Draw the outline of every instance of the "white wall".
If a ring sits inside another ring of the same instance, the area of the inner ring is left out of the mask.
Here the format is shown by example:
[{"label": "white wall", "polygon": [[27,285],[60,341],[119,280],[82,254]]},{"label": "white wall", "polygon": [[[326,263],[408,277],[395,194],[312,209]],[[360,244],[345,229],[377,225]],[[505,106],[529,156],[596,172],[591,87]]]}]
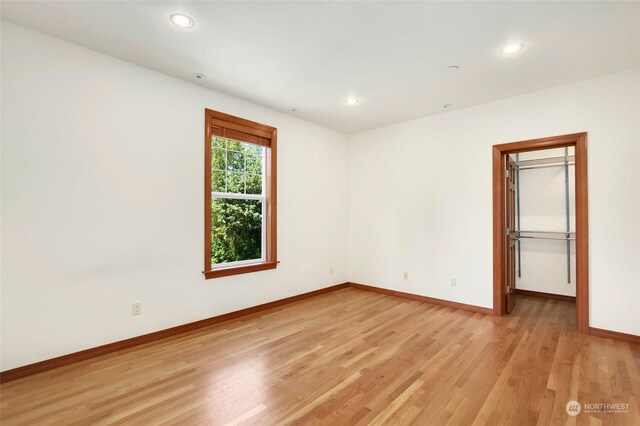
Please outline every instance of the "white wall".
[{"label": "white wall", "polygon": [[[525,169],[519,172],[520,212],[520,229],[526,231],[545,231],[566,232],[565,167],[547,167],[547,168]],[[520,243],[521,277],[516,276],[516,288],[554,294],[576,296],[576,272],[575,241],[570,241],[570,256],[571,282],[567,278],[567,245],[566,241],[521,238]],[[575,233],[575,166],[569,166],[569,187],[570,229]],[[521,153],[518,159],[523,160],[564,156],[564,149],[551,149]],[[542,234],[538,236],[562,237],[562,235]],[[569,155],[574,155],[573,146],[567,150]]]},{"label": "white wall", "polygon": [[[640,70],[630,71],[357,134],[351,137],[106,56],[2,22],[2,306],[2,370],[328,286],[348,280],[487,307],[492,307],[491,148],[493,144],[581,131],[589,131],[591,326],[640,335],[640,180],[635,172],[640,153]],[[212,108],[276,126],[279,130],[279,266],[277,270],[205,281],[201,274],[203,214],[203,108]],[[131,302],[142,302],[143,315],[131,317]],[[457,277],[457,288],[448,287],[451,276]]]},{"label": "white wall", "polygon": [[[346,136],[336,132],[9,24],[2,21],[2,370],[232,311],[347,281],[346,248]],[[205,107],[214,109],[278,127],[278,252],[281,263],[276,270],[209,280],[202,277],[203,223],[203,125]],[[142,316],[131,317],[131,302],[142,302]]]},{"label": "white wall", "polygon": [[[640,70],[636,69],[412,121],[351,135],[349,145],[349,280],[357,282],[486,307],[492,307],[492,202],[491,147],[495,144],[584,131],[588,131],[590,242],[590,326],[640,335],[640,179],[637,172],[640,155]],[[449,279],[457,276],[457,288],[449,287]],[[409,280],[403,280],[402,272],[409,272]]]}]

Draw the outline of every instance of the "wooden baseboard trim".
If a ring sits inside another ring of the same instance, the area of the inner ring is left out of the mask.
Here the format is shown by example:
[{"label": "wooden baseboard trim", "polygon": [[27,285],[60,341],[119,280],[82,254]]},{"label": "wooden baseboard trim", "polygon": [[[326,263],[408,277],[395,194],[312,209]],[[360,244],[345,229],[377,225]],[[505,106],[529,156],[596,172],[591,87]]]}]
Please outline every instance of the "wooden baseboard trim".
[{"label": "wooden baseboard trim", "polygon": [[[494,315],[493,309],[403,292],[372,286],[348,282],[313,291],[209,318],[123,340],[69,354],[8,370],[0,373],[0,383],[6,382],[71,364],[105,354],[151,342],[237,318],[330,292],[349,287],[442,306],[490,315]],[[595,336],[628,342],[634,344],[640,344],[640,336],[591,327],[588,334]]]},{"label": "wooden baseboard trim", "polygon": [[0,383],[2,383],[67,365],[101,355],[147,343],[212,325],[222,322],[305,299],[348,287],[349,283],[340,284],[301,294],[232,312],[146,334],[84,350],[12,369],[0,372]]},{"label": "wooden baseboard trim", "polygon": [[619,332],[604,329],[589,327],[589,335],[600,337],[623,341],[629,343],[636,344],[640,345],[640,336],[636,335]]},{"label": "wooden baseboard trim", "polygon": [[571,296],[561,295],[549,293],[533,291],[532,290],[516,289],[516,294],[519,294],[528,296],[539,297],[557,300],[573,302],[576,302],[576,296]]},{"label": "wooden baseboard trim", "polygon": [[[413,300],[474,312],[490,315],[495,315],[493,309],[471,305],[408,293],[372,286],[350,282],[346,284],[350,287]],[[589,335],[622,341],[634,344],[640,344],[640,336],[602,329],[589,327]],[[517,292],[526,295],[575,302],[575,297],[517,289]]]},{"label": "wooden baseboard trim", "polygon": [[379,293],[408,299],[442,306],[490,315],[494,315],[494,309],[482,307],[457,302],[434,298],[388,289],[372,286],[349,282],[348,285],[353,288],[376,292]]}]

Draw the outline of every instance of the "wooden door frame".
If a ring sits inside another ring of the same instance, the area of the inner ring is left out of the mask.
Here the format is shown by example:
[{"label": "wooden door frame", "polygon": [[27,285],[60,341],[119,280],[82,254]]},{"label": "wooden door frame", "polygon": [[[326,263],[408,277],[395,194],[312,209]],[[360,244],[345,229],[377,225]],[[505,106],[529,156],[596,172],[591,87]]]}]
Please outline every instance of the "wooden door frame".
[{"label": "wooden door frame", "polygon": [[493,146],[493,297],[493,309],[494,315],[503,316],[505,311],[504,270],[504,253],[505,247],[504,230],[505,226],[504,207],[504,198],[505,190],[504,173],[507,155],[515,153],[574,146],[575,150],[575,176],[576,238],[576,294],[577,328],[579,332],[589,333],[589,285],[588,226],[588,194],[587,171],[587,132],[579,133],[501,144]]}]

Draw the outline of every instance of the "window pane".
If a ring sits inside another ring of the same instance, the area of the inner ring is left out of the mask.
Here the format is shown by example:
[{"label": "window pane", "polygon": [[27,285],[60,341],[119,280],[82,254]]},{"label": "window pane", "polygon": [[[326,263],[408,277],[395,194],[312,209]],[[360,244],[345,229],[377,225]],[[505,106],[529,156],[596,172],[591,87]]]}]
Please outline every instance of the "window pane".
[{"label": "window pane", "polygon": [[213,170],[211,175],[212,181],[212,191],[217,192],[226,192],[225,180],[226,178],[226,172],[219,170]]},{"label": "window pane", "polygon": [[246,194],[262,194],[262,175],[246,175]]},{"label": "window pane", "polygon": [[237,172],[245,172],[245,166],[244,153],[235,151],[228,151],[227,164],[227,170]]},{"label": "window pane", "polygon": [[242,151],[243,149],[243,145],[249,145],[247,144],[237,140],[231,139],[227,139],[227,149],[235,151]]},{"label": "window pane", "polygon": [[262,200],[242,200],[213,198],[212,202],[211,217],[211,253],[212,265],[247,260],[262,259]]},{"label": "window pane", "polygon": [[[212,182],[212,191],[242,194],[262,194],[264,148],[258,145],[221,137],[213,137],[211,154]],[[218,171],[227,171],[224,175]]]},{"label": "window pane", "polygon": [[212,169],[222,170],[226,170],[226,150],[215,148],[212,151]]},{"label": "window pane", "polygon": [[227,172],[227,186],[226,193],[245,193],[244,174],[240,173],[232,172]]},{"label": "window pane", "polygon": [[256,153],[254,149],[250,149],[245,155],[246,161],[246,173],[260,175],[262,174],[262,152],[261,150]]},{"label": "window pane", "polygon": [[226,139],[219,136],[212,136],[212,148],[226,148]]}]

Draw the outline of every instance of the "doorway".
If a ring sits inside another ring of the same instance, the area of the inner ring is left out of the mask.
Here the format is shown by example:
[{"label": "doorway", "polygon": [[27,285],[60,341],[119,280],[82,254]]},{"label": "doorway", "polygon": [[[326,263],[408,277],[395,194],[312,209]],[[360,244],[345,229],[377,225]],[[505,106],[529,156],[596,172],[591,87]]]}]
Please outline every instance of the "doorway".
[{"label": "doorway", "polygon": [[[512,309],[516,302],[516,266],[517,244],[521,235],[520,230],[516,223],[516,181],[517,165],[514,160],[514,154],[560,148],[571,148],[574,152],[573,161],[575,169],[575,232],[565,232],[563,239],[568,242],[575,239],[575,294],[578,332],[589,333],[588,274],[588,242],[587,139],[586,132],[503,144],[493,146],[493,267],[494,271],[493,288],[493,310],[495,315],[504,315]],[[568,155],[564,154],[567,162]]]}]

